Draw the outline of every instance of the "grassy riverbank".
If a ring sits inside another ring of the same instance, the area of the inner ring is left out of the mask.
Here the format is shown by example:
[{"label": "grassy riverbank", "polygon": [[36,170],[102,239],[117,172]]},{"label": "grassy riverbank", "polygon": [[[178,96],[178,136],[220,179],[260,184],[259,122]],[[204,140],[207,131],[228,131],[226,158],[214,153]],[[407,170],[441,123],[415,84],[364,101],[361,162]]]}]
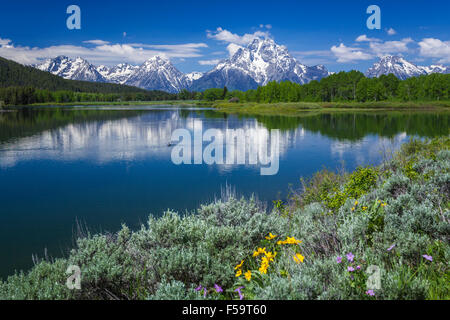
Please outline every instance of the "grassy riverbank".
[{"label": "grassy riverbank", "polygon": [[294,116],[303,114],[307,111],[327,112],[338,111],[400,111],[405,110],[428,111],[450,111],[450,101],[409,102],[389,102],[385,101],[377,102],[366,102],[362,103],[356,102],[338,102],[334,103],[324,102],[304,102],[282,103],[230,103],[226,101],[219,101],[211,102],[196,100],[169,100],[167,101],[134,101],[112,102],[91,102],[49,103],[33,104],[30,106],[129,106],[167,106],[198,107],[213,108],[217,111],[226,113],[235,114],[268,115],[290,115]]},{"label": "grassy riverbank", "polygon": [[356,102],[338,102],[334,103],[326,102],[304,102],[282,103],[231,103],[223,101],[218,101],[211,103],[203,103],[204,106],[209,106],[214,108],[218,111],[226,113],[260,115],[289,115],[294,116],[313,111],[320,112],[345,111],[401,111],[410,110],[425,111],[429,110],[436,111],[450,111],[450,101],[409,102],[390,102],[386,101],[376,102],[366,102],[362,103]]},{"label": "grassy riverbank", "polygon": [[192,100],[169,100],[165,101],[127,101],[105,102],[81,102],[59,103],[37,103],[28,106],[146,106],[150,105],[173,106],[180,106],[193,107],[198,105],[198,101]]},{"label": "grassy riverbank", "polygon": [[[450,287],[448,263],[450,256],[448,233],[450,226],[450,139],[446,137],[426,142],[414,141],[404,145],[399,153],[391,160],[378,167],[360,168],[351,173],[321,171],[303,185],[302,192],[293,192],[287,202],[277,201],[274,209],[270,211],[253,199],[247,200],[229,196],[212,204],[201,206],[195,215],[184,215],[169,211],[161,218],[150,217],[148,223],[139,230],[131,231],[125,226],[116,234],[98,234],[80,233],[77,245],[66,258],[40,262],[29,272],[16,274],[0,284],[0,299],[239,299],[238,288],[245,299],[449,299]],[[66,286],[66,270],[71,264],[81,267],[81,290],[69,290]],[[381,287],[373,290],[366,284],[373,272],[380,275]],[[217,292],[215,285],[220,286],[224,292]]]}]

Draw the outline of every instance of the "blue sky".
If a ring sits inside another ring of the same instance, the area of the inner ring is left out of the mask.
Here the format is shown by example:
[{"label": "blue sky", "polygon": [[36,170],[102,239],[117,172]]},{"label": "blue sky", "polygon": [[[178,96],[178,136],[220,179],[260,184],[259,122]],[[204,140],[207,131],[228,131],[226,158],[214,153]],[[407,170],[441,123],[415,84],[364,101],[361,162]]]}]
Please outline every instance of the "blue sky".
[{"label": "blue sky", "polygon": [[[308,65],[325,64],[330,71],[357,69],[364,71],[380,56],[386,54],[399,54],[420,66],[435,63],[450,65],[450,0],[406,1],[353,0],[331,1],[320,0],[314,1],[215,1],[150,1],[86,1],[82,0],[62,1],[2,1],[0,15],[0,55],[24,63],[36,63],[39,59],[64,54],[74,57],[80,55],[96,65],[103,64],[111,65],[121,62],[138,64],[155,54],[166,55],[182,72],[207,71],[219,60],[227,57],[234,46],[245,46],[249,39],[256,36],[273,38],[278,44],[285,45],[299,61]],[[381,30],[369,30],[366,26],[367,6],[377,4],[381,9]],[[67,7],[74,4],[81,8],[81,30],[70,30],[66,28]]]}]

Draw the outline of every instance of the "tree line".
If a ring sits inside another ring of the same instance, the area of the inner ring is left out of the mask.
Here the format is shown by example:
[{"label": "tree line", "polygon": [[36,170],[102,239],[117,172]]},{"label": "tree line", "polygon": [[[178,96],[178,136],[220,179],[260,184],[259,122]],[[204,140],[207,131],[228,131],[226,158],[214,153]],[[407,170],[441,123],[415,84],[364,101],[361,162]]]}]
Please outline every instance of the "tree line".
[{"label": "tree line", "polygon": [[255,90],[242,91],[236,90],[228,91],[226,87],[222,89],[208,89],[203,92],[201,98],[207,101],[237,99],[241,102],[273,103],[282,102],[342,102],[391,101],[404,101],[449,100],[450,74],[432,74],[400,80],[393,74],[383,75],[378,78],[367,78],[360,71],[351,71],[333,74],[319,81],[315,80],[302,85],[288,81],[277,82],[273,81],[264,86],[260,86]]},{"label": "tree line", "polygon": [[5,105],[10,105],[14,106],[19,105],[27,105],[37,103],[66,103],[89,102],[109,102],[132,101],[153,101],[176,100],[178,95],[160,91],[127,92],[121,93],[101,93],[77,92],[66,90],[62,90],[54,91],[37,89],[33,87],[8,87],[6,88],[0,88],[0,104]]}]

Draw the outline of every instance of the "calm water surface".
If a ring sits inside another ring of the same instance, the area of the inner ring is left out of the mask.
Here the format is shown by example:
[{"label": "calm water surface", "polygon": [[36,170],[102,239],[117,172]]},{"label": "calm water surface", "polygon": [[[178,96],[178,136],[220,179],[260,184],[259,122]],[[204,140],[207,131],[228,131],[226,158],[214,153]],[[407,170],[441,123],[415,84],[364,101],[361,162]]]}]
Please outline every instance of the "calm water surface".
[{"label": "calm water surface", "polygon": [[[430,137],[449,134],[449,113],[352,113],[309,115],[301,117],[242,117],[226,115],[207,110],[171,109],[138,106],[127,108],[106,107],[102,108],[27,108],[16,112],[0,113],[0,278],[32,265],[32,254],[43,255],[46,247],[49,255],[55,257],[66,256],[69,248],[73,245],[73,236],[77,220],[86,224],[92,232],[117,231],[123,222],[135,229],[151,215],[160,215],[169,208],[183,212],[192,211],[201,204],[214,200],[227,185],[233,187],[239,195],[249,196],[255,194],[268,203],[277,198],[284,198],[290,185],[298,188],[300,177],[307,177],[324,166],[334,170],[343,164],[349,171],[360,165],[377,164],[411,137]],[[227,130],[242,128],[255,137],[266,136],[271,129],[280,129],[280,165],[278,174],[273,176],[260,176],[260,166],[242,165],[174,165],[171,160],[171,135],[176,128],[186,128],[193,132],[201,126],[205,130],[211,128],[218,129],[226,135]]]}]

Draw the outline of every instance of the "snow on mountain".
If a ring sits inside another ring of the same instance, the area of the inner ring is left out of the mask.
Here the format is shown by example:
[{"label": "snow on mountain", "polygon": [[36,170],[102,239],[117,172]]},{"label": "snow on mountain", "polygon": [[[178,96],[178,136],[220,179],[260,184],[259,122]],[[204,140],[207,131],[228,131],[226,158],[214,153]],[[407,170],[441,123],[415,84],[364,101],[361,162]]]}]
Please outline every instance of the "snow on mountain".
[{"label": "snow on mountain", "polygon": [[99,72],[105,79],[106,77],[109,73],[110,72],[110,68],[106,66],[102,65],[100,65],[100,66],[96,68],[97,72]]},{"label": "snow on mountain", "polygon": [[203,76],[205,74],[201,72],[192,72],[184,75],[184,81],[187,87],[190,87],[193,81],[197,80]]},{"label": "snow on mountain", "polygon": [[437,65],[433,65],[428,67],[424,66],[418,66],[408,61],[401,57],[397,56],[388,56],[390,55],[382,57],[377,63],[375,63],[372,67],[368,69],[365,75],[370,78],[376,77],[380,77],[382,75],[387,75],[391,73],[397,77],[402,80],[412,77],[434,73],[449,73],[449,68],[444,66]]},{"label": "snow on mountain", "polygon": [[113,83],[124,84],[136,71],[140,67],[131,65],[126,63],[123,63],[110,68],[102,65],[97,68],[97,71],[109,82]]},{"label": "snow on mountain", "polygon": [[95,67],[88,62],[82,58],[78,57],[74,60],[71,59],[65,56],[59,56],[55,58],[47,60],[41,64],[35,67],[40,70],[49,72],[55,75],[62,77],[66,79],[87,81],[96,82],[106,82],[106,79],[97,71]]},{"label": "snow on mountain", "polygon": [[255,89],[259,85],[264,85],[271,81],[279,81],[288,80],[302,84],[314,80],[318,80],[329,75],[327,69],[323,66],[310,67],[300,63],[290,55],[286,47],[278,45],[271,39],[262,39],[256,38],[245,48],[239,48],[231,58],[222,61],[213,69],[205,74],[198,72],[183,74],[168,60],[158,56],[149,59],[140,66],[134,66],[124,63],[113,67],[103,66],[95,67],[82,58],[72,60],[63,56],[48,60],[42,64],[37,66],[39,70],[44,70],[68,79],[116,83],[129,85],[151,90],[161,90],[174,93],[186,89],[193,91],[227,86],[230,90],[237,89],[242,90]]},{"label": "snow on mountain", "polygon": [[[106,82],[130,85],[150,90],[161,90],[173,93],[186,89],[193,91],[201,91],[211,88],[221,88],[226,86],[231,90],[237,89],[242,90],[255,89],[260,85],[265,85],[271,81],[282,81],[287,80],[301,84],[307,83],[313,80],[319,80],[331,74],[323,65],[310,67],[302,64],[290,55],[286,47],[278,45],[271,39],[262,39],[256,38],[246,47],[238,48],[231,57],[218,63],[212,70],[206,73],[196,72],[185,74],[179,71],[169,60],[156,56],[146,61],[140,66],[135,66],[125,63],[110,67],[103,65],[96,67],[82,58],[71,59],[65,56],[60,56],[53,59],[49,59],[35,67],[67,79],[97,82]],[[391,73],[401,79],[434,73],[450,73],[450,67],[440,65],[418,66],[398,56],[384,56],[366,72],[366,77],[377,77]]]},{"label": "snow on mountain", "polygon": [[175,68],[171,62],[158,56],[153,57],[140,66],[135,66],[125,63],[110,67],[103,65],[96,67],[80,57],[73,60],[64,56],[59,57],[47,60],[43,63],[34,67],[62,77],[66,79],[90,81],[95,82],[106,82],[130,85],[150,90],[161,90],[169,92],[178,92],[185,88],[189,87],[191,83],[201,77],[202,73],[195,72],[186,75]]},{"label": "snow on mountain", "polygon": [[448,67],[441,65],[430,65],[432,66],[422,67],[427,73],[428,74],[434,73],[438,73],[449,74],[450,72],[450,67]]},{"label": "snow on mountain", "polygon": [[271,39],[262,39],[256,38],[245,48],[240,48],[234,53],[232,57],[221,62],[212,70],[199,79],[193,82],[192,87],[193,90],[203,90],[209,87],[221,87],[226,86],[230,89],[237,89],[244,90],[253,89],[260,85],[265,85],[271,81],[278,81],[288,80],[302,84],[307,83],[312,80],[317,80],[330,75],[324,66],[309,67],[300,63],[290,55],[286,47],[278,45]]},{"label": "snow on mountain", "polygon": [[176,68],[173,65],[170,61],[159,56],[155,56],[145,62],[135,70],[125,83],[127,85],[134,86],[150,90],[160,90],[173,93],[179,92],[186,87],[185,80],[185,75]]}]

